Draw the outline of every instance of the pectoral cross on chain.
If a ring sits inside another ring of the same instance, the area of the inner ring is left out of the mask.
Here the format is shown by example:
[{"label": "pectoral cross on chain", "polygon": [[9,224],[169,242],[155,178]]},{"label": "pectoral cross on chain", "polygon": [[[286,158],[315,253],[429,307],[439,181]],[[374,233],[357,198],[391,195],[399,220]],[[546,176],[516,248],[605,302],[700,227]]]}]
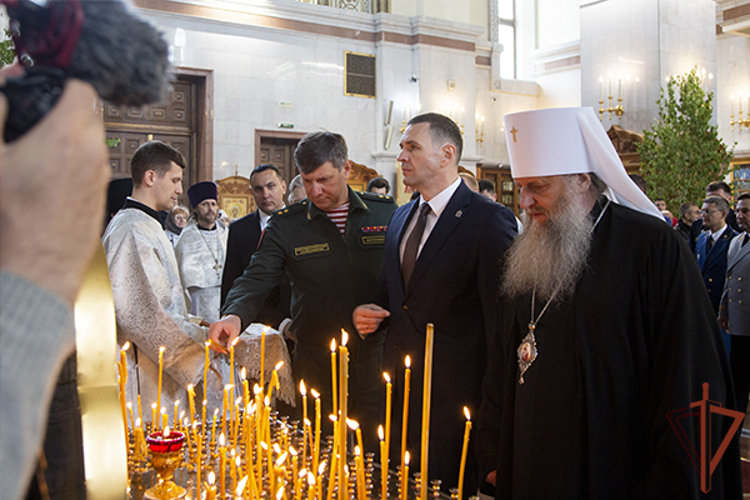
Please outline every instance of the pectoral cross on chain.
[{"label": "pectoral cross on chain", "polygon": [[515,143],[517,142],[516,137],[516,135],[518,131],[514,126],[510,131],[510,132],[513,136],[513,142]]}]

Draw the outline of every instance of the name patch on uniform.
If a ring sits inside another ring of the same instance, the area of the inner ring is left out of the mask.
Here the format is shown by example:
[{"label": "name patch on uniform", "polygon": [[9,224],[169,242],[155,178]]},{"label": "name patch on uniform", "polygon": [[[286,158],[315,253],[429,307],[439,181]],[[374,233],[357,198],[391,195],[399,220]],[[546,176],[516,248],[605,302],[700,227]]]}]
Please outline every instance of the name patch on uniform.
[{"label": "name patch on uniform", "polygon": [[317,253],[326,252],[330,251],[329,244],[327,243],[322,243],[318,244],[310,245],[294,248],[295,256],[302,256]]},{"label": "name patch on uniform", "polygon": [[362,243],[365,245],[380,245],[384,244],[385,240],[385,235],[373,235],[371,236],[362,236]]}]

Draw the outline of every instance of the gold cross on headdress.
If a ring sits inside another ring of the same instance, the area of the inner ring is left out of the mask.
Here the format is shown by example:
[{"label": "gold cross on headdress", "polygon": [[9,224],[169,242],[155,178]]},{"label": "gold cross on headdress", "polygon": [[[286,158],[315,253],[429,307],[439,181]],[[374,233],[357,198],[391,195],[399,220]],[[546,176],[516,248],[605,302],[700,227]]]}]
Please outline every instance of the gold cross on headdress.
[{"label": "gold cross on headdress", "polygon": [[510,132],[513,136],[513,140],[515,144],[517,142],[516,137],[516,135],[518,131],[514,126],[510,131]]}]

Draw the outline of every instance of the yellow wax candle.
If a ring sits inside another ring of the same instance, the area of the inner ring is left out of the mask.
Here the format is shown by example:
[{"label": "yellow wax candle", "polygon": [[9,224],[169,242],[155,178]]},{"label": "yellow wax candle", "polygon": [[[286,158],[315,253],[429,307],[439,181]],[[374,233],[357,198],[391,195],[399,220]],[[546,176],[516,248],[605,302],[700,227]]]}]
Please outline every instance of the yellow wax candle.
[{"label": "yellow wax candle", "polygon": [[302,396],[303,418],[303,440],[302,459],[303,465],[305,462],[305,458],[307,454],[307,427],[305,423],[308,419],[307,396],[307,392],[304,380],[300,380],[300,384],[299,388]]},{"label": "yellow wax candle", "polygon": [[191,426],[194,420],[195,406],[194,402],[195,393],[193,384],[189,384],[187,387],[189,406],[189,418],[190,424]]},{"label": "yellow wax candle", "polygon": [[381,465],[381,499],[386,500],[387,496],[388,488],[388,464],[386,452],[386,446],[383,428],[382,425],[378,427],[378,434],[380,447]]},{"label": "yellow wax candle", "polygon": [[158,420],[157,419],[157,404],[153,402],[151,406],[152,410],[152,432],[158,430],[159,424]]},{"label": "yellow wax candle", "polygon": [[234,386],[235,382],[234,373],[235,366],[234,365],[234,351],[235,346],[239,339],[239,337],[236,337],[229,347],[230,355],[230,379],[229,381],[232,386],[232,392],[231,396],[232,396],[230,400],[234,400],[235,396],[234,391]]},{"label": "yellow wax candle", "polygon": [[235,448],[238,444],[237,442],[239,437],[240,417],[240,412],[239,410],[242,399],[241,397],[237,397],[234,404],[234,418],[232,423],[233,441]]},{"label": "yellow wax candle", "polygon": [[119,381],[119,397],[123,422],[125,435],[126,453],[129,447],[129,437],[127,416],[126,397],[127,370],[126,351],[129,347],[130,343],[126,341],[120,351],[120,360],[118,364]]},{"label": "yellow wax candle", "polygon": [[183,431],[186,437],[186,439],[188,450],[191,448],[192,436],[187,427],[187,418],[185,418],[185,427]]},{"label": "yellow wax candle", "polygon": [[404,391],[403,401],[402,420],[401,445],[401,463],[402,471],[405,464],[405,458],[407,439],[409,404],[410,378],[411,378],[410,361],[410,356],[405,356],[405,366]]},{"label": "yellow wax candle", "polygon": [[340,495],[339,500],[348,500],[345,490],[347,486],[346,477],[347,437],[347,426],[346,422],[348,411],[348,349],[346,346],[348,339],[348,333],[342,329],[342,339],[339,348],[339,431],[340,434],[339,443],[341,459],[339,462],[339,473]]},{"label": "yellow wax candle", "polygon": [[257,470],[258,484],[258,489],[259,493],[262,493],[263,487],[264,476],[262,475],[264,458],[267,458],[270,452],[268,445],[264,441],[260,440],[257,449],[258,454],[256,466]]},{"label": "yellow wax candle", "polygon": [[180,402],[179,400],[175,400],[174,405],[173,427],[176,431],[180,429],[180,420],[178,420],[178,410]]},{"label": "yellow wax candle", "polygon": [[143,423],[143,416],[141,402],[141,397],[139,393],[137,396],[138,411],[139,417],[140,422]]},{"label": "yellow wax candle", "polygon": [[162,406],[160,414],[161,413],[162,428],[167,427],[169,418],[166,412],[166,408]]},{"label": "yellow wax candle", "polygon": [[261,334],[260,359],[260,369],[259,384],[262,390],[265,386],[264,384],[265,376],[265,339],[266,333],[269,328],[270,327],[266,326],[262,330]]},{"label": "yellow wax candle", "polygon": [[[235,494],[234,499],[238,499],[242,498],[243,492],[245,488],[247,480],[247,475],[240,480],[240,481],[238,485],[234,490]],[[238,457],[237,458],[238,463],[240,459],[239,457]]]},{"label": "yellow wax candle", "polygon": [[401,500],[407,500],[408,486],[409,464],[409,460],[410,456],[408,451],[405,451],[404,462],[402,469],[401,488]]},{"label": "yellow wax candle", "polygon": [[201,427],[202,425],[202,439],[204,443],[206,442],[207,434],[207,428],[208,426],[206,418],[207,400],[204,399],[202,402]]},{"label": "yellow wax candle", "polygon": [[314,446],[312,460],[313,470],[317,470],[319,465],[319,454],[321,419],[321,407],[320,394],[315,389],[311,389],[311,393],[315,400],[315,425]]},{"label": "yellow wax candle", "polygon": [[308,495],[307,500],[315,500],[316,496],[316,482],[315,475],[311,472],[307,472],[308,491]]},{"label": "yellow wax candle", "polygon": [[227,433],[226,424],[227,426],[227,416],[229,409],[229,389],[230,383],[224,386],[224,391],[222,405],[222,409],[221,413],[222,417],[222,433],[226,435]]},{"label": "yellow wax candle", "polygon": [[326,500],[332,500],[333,492],[337,477],[339,454],[339,444],[340,434],[338,431],[338,421],[336,415],[330,415],[329,417],[334,423],[334,440],[331,455],[331,462],[329,472],[329,479]]},{"label": "yellow wax candle", "polygon": [[161,399],[162,389],[163,367],[163,357],[165,349],[165,346],[160,346],[159,350],[158,365],[159,363],[158,382],[157,401],[157,405],[161,406],[162,403]]},{"label": "yellow wax candle", "polygon": [[142,451],[141,442],[143,434],[140,424],[141,424],[140,419],[136,420],[136,425],[134,429],[134,459],[136,462],[144,459],[145,458]]},{"label": "yellow wax candle", "polygon": [[233,447],[230,451],[229,466],[230,477],[232,485],[230,490],[234,492],[237,487],[237,477],[235,465],[235,458],[240,458],[236,456],[236,451]]},{"label": "yellow wax candle", "polygon": [[292,454],[292,476],[294,484],[294,499],[299,500],[300,494],[301,484],[298,477],[298,456],[295,449],[290,447],[290,454]]},{"label": "yellow wax candle", "polygon": [[201,499],[201,489],[202,485],[201,481],[202,465],[202,449],[203,441],[201,435],[196,435],[196,446],[197,450],[196,463],[196,480],[197,494],[196,498]]},{"label": "yellow wax candle", "polygon": [[219,413],[219,409],[217,408],[214,410],[212,426],[211,437],[210,447],[214,447],[216,440],[216,426],[218,418]]},{"label": "yellow wax candle", "polygon": [[360,425],[355,421],[347,418],[347,426],[356,432],[358,454],[355,449],[355,461],[357,464],[357,478],[358,490],[360,486],[361,481],[361,490],[359,493],[359,498],[365,498],[364,493],[364,489],[365,485],[364,480],[364,458],[363,460],[364,451],[362,439],[362,434]]},{"label": "yellow wax candle", "polygon": [[385,428],[385,445],[386,451],[385,460],[386,466],[388,463],[391,431],[391,422],[392,400],[392,385],[390,377],[388,373],[384,372],[383,375],[386,382],[386,405]]},{"label": "yellow wax candle", "polygon": [[215,500],[216,494],[215,478],[215,474],[212,470],[208,475],[208,482],[206,485],[206,496],[205,500]]},{"label": "yellow wax candle", "polygon": [[432,367],[434,339],[434,327],[432,323],[428,323],[426,330],[424,369],[423,394],[422,421],[421,446],[421,468],[420,473],[424,487],[420,488],[420,496],[421,500],[427,500],[428,488],[425,486],[429,484],[428,466],[429,458],[429,441],[430,421],[431,407]]},{"label": "yellow wax candle", "polygon": [[249,388],[249,382],[246,377],[246,369],[244,366],[241,370],[242,385],[243,397],[243,407],[247,407],[250,403]]},{"label": "yellow wax candle", "polygon": [[472,425],[468,408],[464,406],[464,411],[466,418],[465,432],[464,435],[462,452],[460,466],[458,488],[458,496],[459,500],[463,499],[463,489],[465,468],[471,427]]},{"label": "yellow wax candle", "polygon": [[358,499],[365,499],[366,497],[364,469],[364,462],[362,456],[362,452],[360,446],[356,446],[354,452],[355,456],[356,472],[356,477],[357,491]]},{"label": "yellow wax candle", "polygon": [[183,430],[189,428],[188,425],[188,420],[186,416],[185,418],[185,411],[183,410],[181,411],[180,412],[179,419],[180,423],[184,426],[179,430]]},{"label": "yellow wax candle", "polygon": [[278,370],[280,370],[284,363],[283,361],[279,361],[275,366],[272,375],[271,381],[268,389],[267,396],[270,400],[274,389],[280,390],[280,385],[278,375]]},{"label": "yellow wax candle", "polygon": [[220,492],[220,496],[222,500],[226,500],[226,491],[225,487],[226,481],[226,460],[225,435],[222,433],[219,437],[219,446],[220,468],[219,484]]},{"label": "yellow wax candle", "polygon": [[134,430],[135,428],[135,423],[134,414],[133,410],[132,403],[128,402],[126,406],[128,410],[130,417],[131,426]]},{"label": "yellow wax candle", "polygon": [[210,363],[209,355],[210,345],[210,341],[205,341],[205,357],[203,379],[203,391],[204,399],[208,400],[207,399],[207,393],[208,383],[207,376]]},{"label": "yellow wax candle", "polygon": [[331,352],[331,356],[332,390],[332,412],[334,415],[338,415],[337,404],[337,386],[336,363],[336,342],[333,338],[330,345]]}]

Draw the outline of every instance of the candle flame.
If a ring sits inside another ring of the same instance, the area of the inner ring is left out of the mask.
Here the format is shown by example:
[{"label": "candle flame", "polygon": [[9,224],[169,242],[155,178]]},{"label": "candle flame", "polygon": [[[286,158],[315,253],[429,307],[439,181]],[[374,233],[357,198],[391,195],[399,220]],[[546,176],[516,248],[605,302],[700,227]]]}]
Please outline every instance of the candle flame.
[{"label": "candle flame", "polygon": [[289,446],[289,452],[293,457],[298,455],[298,453],[296,449],[292,446]]},{"label": "candle flame", "polygon": [[355,456],[359,456],[361,453],[361,451],[358,445],[356,445],[354,449],[354,452]]},{"label": "candle flame", "polygon": [[186,414],[185,410],[183,410],[180,412],[179,419],[182,420],[184,416],[185,420],[187,420],[187,417],[185,417],[185,412]]},{"label": "candle flame", "polygon": [[305,395],[306,397],[307,392],[305,384],[303,379],[301,381],[300,379],[299,389],[300,387],[300,392],[304,398]]},{"label": "candle flame", "polygon": [[327,464],[326,460],[324,460],[319,464],[318,473],[320,475],[322,475],[325,470]]},{"label": "candle flame", "polygon": [[336,343],[335,339],[332,339],[330,346],[330,348],[332,353],[335,352],[336,348]]},{"label": "candle flame", "polygon": [[212,486],[215,484],[215,473],[212,471],[210,471],[208,475],[208,483],[211,487]]},{"label": "candle flame", "polygon": [[384,426],[380,425],[378,427],[378,436],[381,442],[382,441],[384,440],[384,434],[383,427]]},{"label": "candle flame", "polygon": [[411,359],[409,355],[408,354],[405,358],[405,364],[406,368],[410,368],[411,364]]},{"label": "candle flame", "polygon": [[277,500],[281,500],[283,498],[284,492],[284,486],[282,485],[277,492],[276,497]]},{"label": "candle flame", "polygon": [[165,426],[164,430],[163,431],[163,437],[166,438],[170,435],[170,430],[169,426]]},{"label": "candle flame", "polygon": [[255,395],[259,394],[262,390],[260,386],[256,383],[253,387],[253,391],[254,395]]},{"label": "candle flame", "polygon": [[166,414],[166,409],[165,407],[161,407],[160,412],[162,414]]},{"label": "candle flame", "polygon": [[180,402],[180,400],[175,400],[175,406],[179,406]]},{"label": "candle flame", "polygon": [[464,405],[463,410],[467,420],[471,420],[469,409],[465,406]]},{"label": "candle flame", "polygon": [[230,349],[234,347],[238,342],[239,341],[239,337],[238,337],[234,339],[230,345]]},{"label": "candle flame", "polygon": [[310,427],[311,425],[311,421],[309,419],[305,418],[303,423],[304,423],[305,426]]},{"label": "candle flame", "polygon": [[223,432],[222,432],[219,437],[219,445],[222,447],[226,446],[225,445],[225,436]]},{"label": "candle flame", "polygon": [[355,431],[360,427],[358,422],[354,420],[347,418],[346,421],[347,425],[351,430]]},{"label": "candle flame", "polygon": [[193,384],[188,384],[187,389],[188,392],[192,392],[194,388]]},{"label": "candle flame", "polygon": [[159,350],[161,354],[162,353],[165,351],[165,348],[166,350],[165,346],[160,346]]},{"label": "candle flame", "polygon": [[329,419],[333,422],[337,422],[338,419],[336,415],[332,414],[329,414]]},{"label": "candle flame", "polygon": [[342,338],[341,342],[341,346],[346,346],[349,336],[347,332],[343,329],[341,331]]},{"label": "candle flame", "polygon": [[311,487],[315,486],[315,476],[312,472],[308,472],[307,474],[307,478],[309,486]]},{"label": "candle flame", "polygon": [[[240,456],[236,456],[235,460],[235,464],[238,469],[241,465],[241,458]],[[232,449],[233,452],[236,450]]]},{"label": "candle flame", "polygon": [[269,396],[265,396],[264,399],[264,405],[266,406],[270,406],[270,400]]},{"label": "candle flame", "polygon": [[246,368],[244,367],[243,366],[240,372],[241,378],[243,381],[247,379],[246,374]]},{"label": "candle flame", "polygon": [[121,351],[127,351],[129,348],[131,344],[130,345],[130,341],[126,341],[123,345],[121,349]]},{"label": "candle flame", "polygon": [[130,402],[129,401],[126,405],[127,408],[130,409],[132,408],[132,403]]},{"label": "candle flame", "polygon": [[207,401],[205,398],[202,402],[202,406],[207,406]]},{"label": "candle flame", "polygon": [[231,457],[235,457],[236,453],[236,449],[233,448],[230,450],[230,460],[234,460]]},{"label": "candle flame", "polygon": [[194,420],[192,426],[194,431],[195,430],[197,429],[198,421],[196,420]]},{"label": "candle flame", "polygon": [[405,452],[404,461],[406,466],[408,466],[410,461],[410,455],[408,451]]},{"label": "candle flame", "polygon": [[383,372],[383,376],[386,382],[387,383],[391,383],[391,380],[389,374],[387,372]]},{"label": "candle flame", "polygon": [[211,342],[210,340],[209,340],[205,342],[205,346],[208,347],[210,346]]},{"label": "candle flame", "polygon": [[[249,476],[244,476],[240,482],[239,482],[237,487],[235,491],[236,493],[236,497],[240,497],[242,494],[244,490],[248,477]],[[239,457],[236,459],[239,460]],[[239,462],[237,465],[238,465],[239,468]]]},{"label": "candle flame", "polygon": [[232,389],[233,388],[233,384],[226,384],[224,388],[225,391],[228,391]]},{"label": "candle flame", "polygon": [[242,397],[240,396],[241,397],[237,397],[235,401],[234,405],[237,406],[242,402]]},{"label": "candle flame", "polygon": [[261,441],[260,443],[261,449],[262,447],[264,451],[266,451],[268,450],[268,446],[266,442],[265,441]]},{"label": "candle flame", "polygon": [[157,404],[156,403],[152,403],[151,406],[151,407],[154,411],[157,407]]},{"label": "candle flame", "polygon": [[220,410],[217,407],[214,411],[214,417],[218,416]]},{"label": "candle flame", "polygon": [[142,419],[138,418],[136,420],[136,427],[140,427],[141,425],[141,420]]},{"label": "candle flame", "polygon": [[276,467],[281,467],[284,463],[285,462],[288,455],[289,454],[285,451],[279,456],[275,463]]},{"label": "candle flame", "polygon": [[274,443],[272,447],[274,451],[277,455],[281,453],[281,449],[279,444],[278,443]]},{"label": "candle flame", "polygon": [[318,399],[320,397],[320,393],[318,393],[315,389],[311,389],[311,395],[316,399]]},{"label": "candle flame", "polygon": [[307,469],[304,468],[300,470],[298,474],[298,478],[304,478],[308,473]]},{"label": "candle flame", "polygon": [[284,361],[280,361],[275,365],[274,370],[275,371],[276,371],[280,370],[283,365],[284,365]]}]

